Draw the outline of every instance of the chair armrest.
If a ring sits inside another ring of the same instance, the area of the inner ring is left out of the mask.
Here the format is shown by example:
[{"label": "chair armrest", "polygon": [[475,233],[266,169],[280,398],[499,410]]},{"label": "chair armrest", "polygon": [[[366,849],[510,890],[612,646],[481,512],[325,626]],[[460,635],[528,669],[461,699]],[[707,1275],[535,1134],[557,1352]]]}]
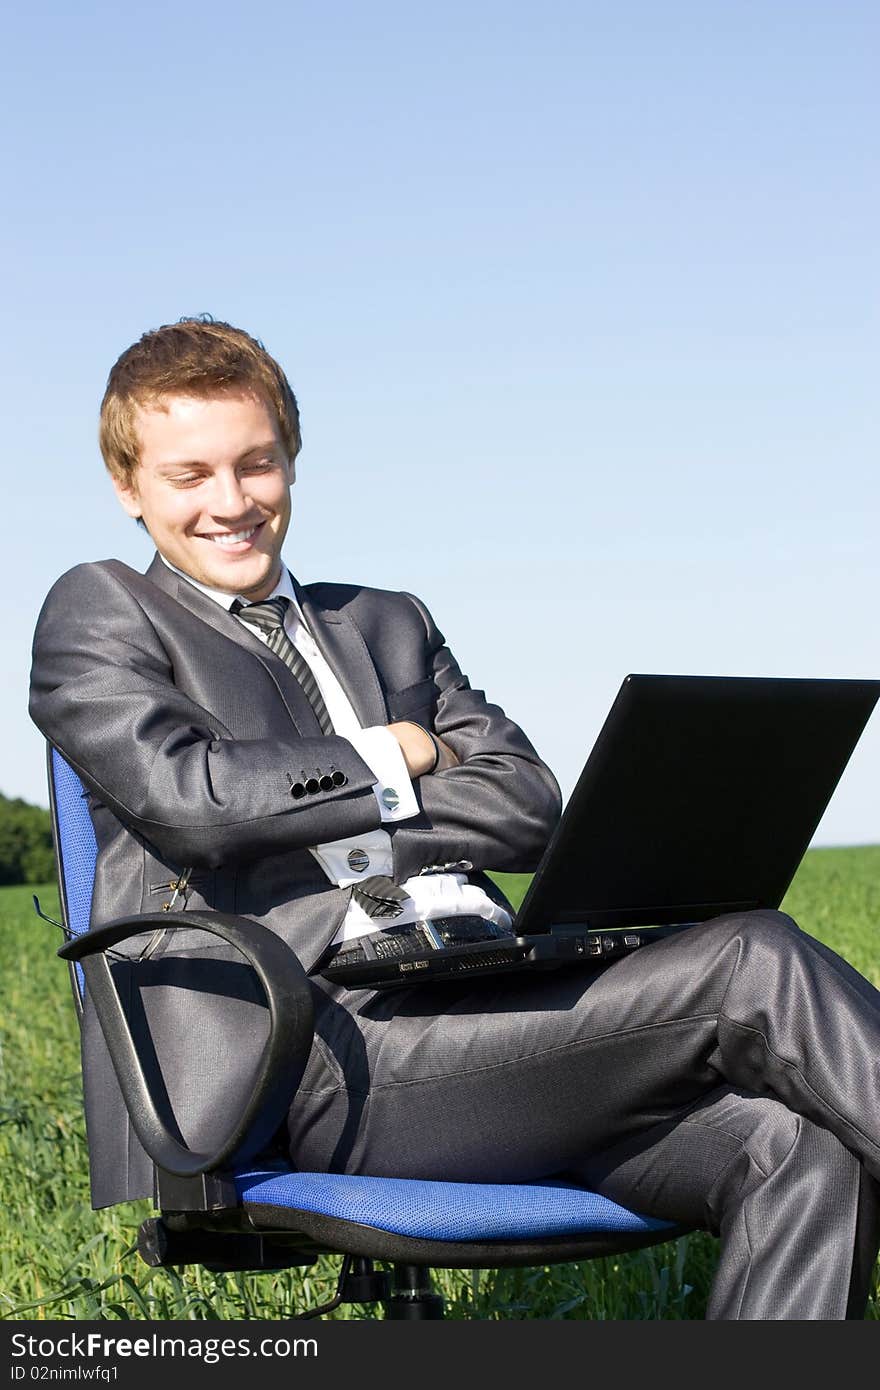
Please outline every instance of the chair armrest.
[{"label": "chair armrest", "polygon": [[[82,963],[89,995],[102,1030],[133,1127],[144,1148],[158,1168],[180,1177],[192,1177],[225,1165],[248,1160],[263,1148],[283,1121],[301,1079],[312,1042],[314,1021],[311,987],[297,956],[277,935],[263,925],[245,917],[206,910],[193,910],[171,917],[161,912],[116,919],[76,938],[58,949],[59,958]],[[256,974],[267,998],[270,1028],[253,1091],[223,1144],[213,1154],[195,1152],[185,1146],[166,1100],[153,1091],[138,1052],[104,951],[136,934],[159,928],[198,928],[216,936],[237,948]]]}]

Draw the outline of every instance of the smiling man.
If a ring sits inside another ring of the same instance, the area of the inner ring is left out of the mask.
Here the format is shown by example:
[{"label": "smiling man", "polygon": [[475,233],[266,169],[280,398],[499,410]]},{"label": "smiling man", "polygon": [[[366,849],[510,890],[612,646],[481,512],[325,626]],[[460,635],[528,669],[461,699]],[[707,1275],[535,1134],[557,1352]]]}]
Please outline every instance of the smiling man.
[{"label": "smiling man", "polygon": [[[863,1316],[880,1233],[880,994],[846,963],[777,912],[724,915],[605,966],[376,993],[331,985],[319,972],[329,950],[390,914],[398,924],[439,915],[473,915],[507,928],[511,910],[484,871],[534,869],[560,813],[559,787],[523,732],[465,678],[424,604],[411,595],[340,583],[299,584],[282,561],[300,436],[297,404],[283,371],[257,340],[225,323],[190,318],[143,335],[112,368],[102,408],[101,450],[123,508],[147,529],[158,551],[144,575],[113,559],[76,566],[48,594],[35,634],[30,707],[34,721],[83,778],[99,849],[91,923],[145,911],[212,907],[262,920],[313,970],[316,1039],[282,1137],[298,1168],[493,1182],[572,1176],[642,1213],[715,1231],[721,1247],[707,1315],[713,1318],[838,1318]],[[134,940],[113,967],[122,992],[148,1023],[175,1114],[192,1147],[209,1148],[224,1130],[226,1113],[248,1094],[264,1034],[264,1010],[245,966],[198,931],[176,930]],[[134,1136],[94,1015],[86,999],[82,1049],[94,1204],[152,1195],[152,1166]],[[528,663],[528,632],[516,639]]]}]

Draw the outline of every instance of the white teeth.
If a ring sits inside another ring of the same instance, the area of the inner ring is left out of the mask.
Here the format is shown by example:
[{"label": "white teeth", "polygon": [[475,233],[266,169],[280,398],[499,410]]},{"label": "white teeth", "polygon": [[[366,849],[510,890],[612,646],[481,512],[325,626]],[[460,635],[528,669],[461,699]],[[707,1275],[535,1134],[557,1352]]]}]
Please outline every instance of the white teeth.
[{"label": "white teeth", "polygon": [[255,527],[237,533],[221,534],[211,535],[210,539],[217,544],[222,545],[232,545],[249,539],[255,532],[257,528]]}]

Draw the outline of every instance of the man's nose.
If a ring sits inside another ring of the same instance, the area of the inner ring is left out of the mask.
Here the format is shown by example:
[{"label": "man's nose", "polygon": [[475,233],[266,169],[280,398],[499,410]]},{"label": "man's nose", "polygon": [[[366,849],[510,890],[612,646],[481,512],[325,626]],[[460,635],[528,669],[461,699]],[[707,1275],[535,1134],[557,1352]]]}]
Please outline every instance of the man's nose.
[{"label": "man's nose", "polygon": [[215,474],[211,494],[211,509],[214,514],[225,517],[239,517],[245,515],[250,509],[250,502],[242,487],[241,481],[236,472],[231,469],[221,471]]}]

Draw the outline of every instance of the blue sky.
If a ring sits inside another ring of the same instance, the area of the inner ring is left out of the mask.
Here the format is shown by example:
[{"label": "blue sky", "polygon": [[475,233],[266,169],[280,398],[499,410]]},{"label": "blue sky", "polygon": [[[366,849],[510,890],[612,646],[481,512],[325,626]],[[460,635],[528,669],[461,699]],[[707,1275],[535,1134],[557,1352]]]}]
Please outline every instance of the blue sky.
[{"label": "blue sky", "polygon": [[[876,635],[878,475],[878,7],[867,0],[686,0],[516,4],[180,4],[63,6],[55,0],[5,16],[1,64],[5,138],[2,157],[4,507],[4,746],[0,791],[45,803],[42,742],[25,714],[30,633],[54,577],[80,560],[115,556],[143,569],[152,551],[115,503],[96,446],[97,408],[111,362],[145,329],[202,310],[247,327],[284,363],[301,403],[304,439],[286,559],[301,580],[343,579],[415,591],[426,601],[472,680],[522,723],[569,793],[624,674],[639,671],[874,677],[880,673]],[[815,843],[880,843],[880,715],[874,715],[818,831]]]}]

